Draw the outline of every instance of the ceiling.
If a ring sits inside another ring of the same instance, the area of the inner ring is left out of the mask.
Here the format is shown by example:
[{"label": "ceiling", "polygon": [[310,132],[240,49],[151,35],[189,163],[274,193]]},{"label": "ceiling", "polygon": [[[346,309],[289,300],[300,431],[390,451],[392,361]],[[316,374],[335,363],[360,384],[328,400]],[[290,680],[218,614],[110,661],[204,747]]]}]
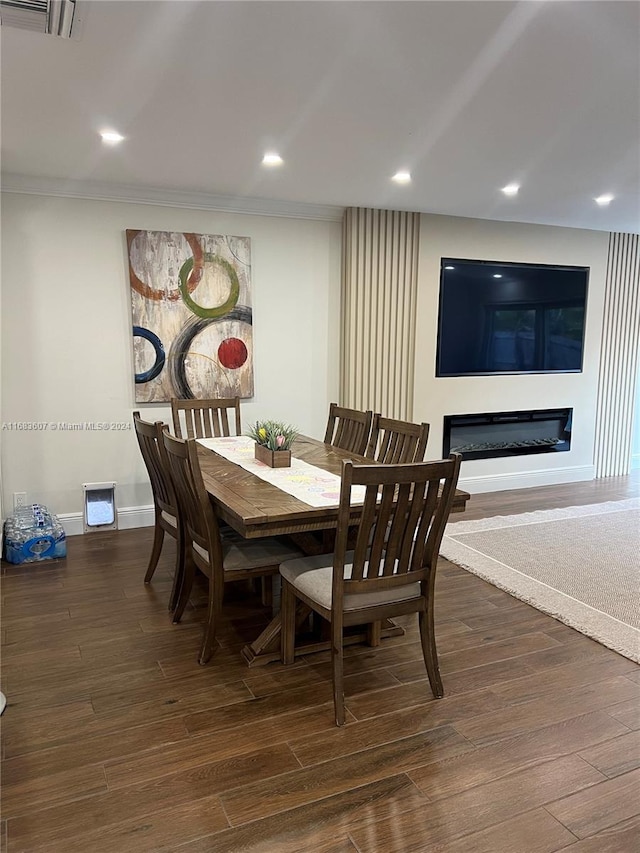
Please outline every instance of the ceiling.
[{"label": "ceiling", "polygon": [[[70,186],[96,185],[160,192],[315,205],[376,207],[634,233],[640,226],[640,3],[613,0],[536,2],[345,2],[228,2],[79,0],[77,33],[69,40],[2,26],[2,168],[6,189],[19,184],[19,176],[62,180]],[[97,131],[109,127],[127,137],[119,147],[103,146]],[[260,163],[266,150],[278,150],[285,164],[270,171]],[[412,183],[400,187],[389,179],[399,168],[411,171]],[[522,185],[516,198],[507,198],[499,189],[512,181]],[[608,207],[598,207],[592,199],[606,192],[616,197]]]}]

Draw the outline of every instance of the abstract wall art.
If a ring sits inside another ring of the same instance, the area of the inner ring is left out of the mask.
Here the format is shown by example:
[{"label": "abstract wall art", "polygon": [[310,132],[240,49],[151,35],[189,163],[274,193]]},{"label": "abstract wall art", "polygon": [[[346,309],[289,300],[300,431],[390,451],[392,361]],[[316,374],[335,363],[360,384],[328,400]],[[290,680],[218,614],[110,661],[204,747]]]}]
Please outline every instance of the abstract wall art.
[{"label": "abstract wall art", "polygon": [[133,357],[137,403],[168,403],[172,397],[194,399],[240,396],[244,398],[253,396],[253,360],[250,238],[245,237],[137,230],[126,230],[133,325]]}]

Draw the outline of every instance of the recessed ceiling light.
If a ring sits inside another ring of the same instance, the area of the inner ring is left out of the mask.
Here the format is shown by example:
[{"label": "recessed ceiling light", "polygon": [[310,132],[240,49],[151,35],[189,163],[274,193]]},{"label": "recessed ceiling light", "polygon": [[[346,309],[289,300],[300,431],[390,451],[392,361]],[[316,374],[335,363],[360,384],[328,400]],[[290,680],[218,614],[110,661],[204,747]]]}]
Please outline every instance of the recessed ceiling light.
[{"label": "recessed ceiling light", "polygon": [[454,266],[448,265],[446,267],[445,265],[445,270],[454,270],[455,268]]},{"label": "recessed ceiling light", "polygon": [[604,194],[594,199],[597,204],[601,206],[607,206],[615,197],[611,194]]},{"label": "recessed ceiling light", "polygon": [[282,164],[283,160],[281,156],[274,152],[267,152],[263,157],[262,164],[269,166],[278,166]]},{"label": "recessed ceiling light", "polygon": [[500,190],[506,195],[511,196],[516,196],[520,188],[519,184],[512,183],[514,184],[508,184]]},{"label": "recessed ceiling light", "polygon": [[124,136],[123,136],[117,132],[108,130],[100,132],[101,137],[104,143],[111,145],[115,145],[118,144],[124,140]]},{"label": "recessed ceiling light", "polygon": [[411,182],[411,174],[407,171],[398,171],[391,179],[397,183],[404,184]]},{"label": "recessed ceiling light", "polygon": [[498,279],[502,278],[502,274],[494,274],[493,277],[497,279]]}]

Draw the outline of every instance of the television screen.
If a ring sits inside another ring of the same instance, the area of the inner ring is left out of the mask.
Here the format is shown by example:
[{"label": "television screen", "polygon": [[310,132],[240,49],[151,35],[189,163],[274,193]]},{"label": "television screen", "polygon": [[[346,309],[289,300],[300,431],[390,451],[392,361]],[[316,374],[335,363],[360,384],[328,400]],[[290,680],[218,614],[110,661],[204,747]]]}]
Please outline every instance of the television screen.
[{"label": "television screen", "polygon": [[578,372],[582,370],[585,315],[589,268],[467,260],[442,258],[441,267],[436,377],[501,373]]}]

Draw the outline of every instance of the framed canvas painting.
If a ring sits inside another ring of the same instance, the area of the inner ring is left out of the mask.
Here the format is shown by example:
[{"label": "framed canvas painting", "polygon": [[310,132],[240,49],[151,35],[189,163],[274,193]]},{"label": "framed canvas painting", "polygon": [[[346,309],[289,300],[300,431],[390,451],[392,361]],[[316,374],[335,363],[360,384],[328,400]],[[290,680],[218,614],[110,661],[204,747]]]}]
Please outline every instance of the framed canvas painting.
[{"label": "framed canvas painting", "polygon": [[253,396],[253,359],[250,238],[245,237],[137,230],[126,230],[133,325],[133,353],[136,403],[167,403],[173,398],[199,399],[238,396],[244,398]]}]

